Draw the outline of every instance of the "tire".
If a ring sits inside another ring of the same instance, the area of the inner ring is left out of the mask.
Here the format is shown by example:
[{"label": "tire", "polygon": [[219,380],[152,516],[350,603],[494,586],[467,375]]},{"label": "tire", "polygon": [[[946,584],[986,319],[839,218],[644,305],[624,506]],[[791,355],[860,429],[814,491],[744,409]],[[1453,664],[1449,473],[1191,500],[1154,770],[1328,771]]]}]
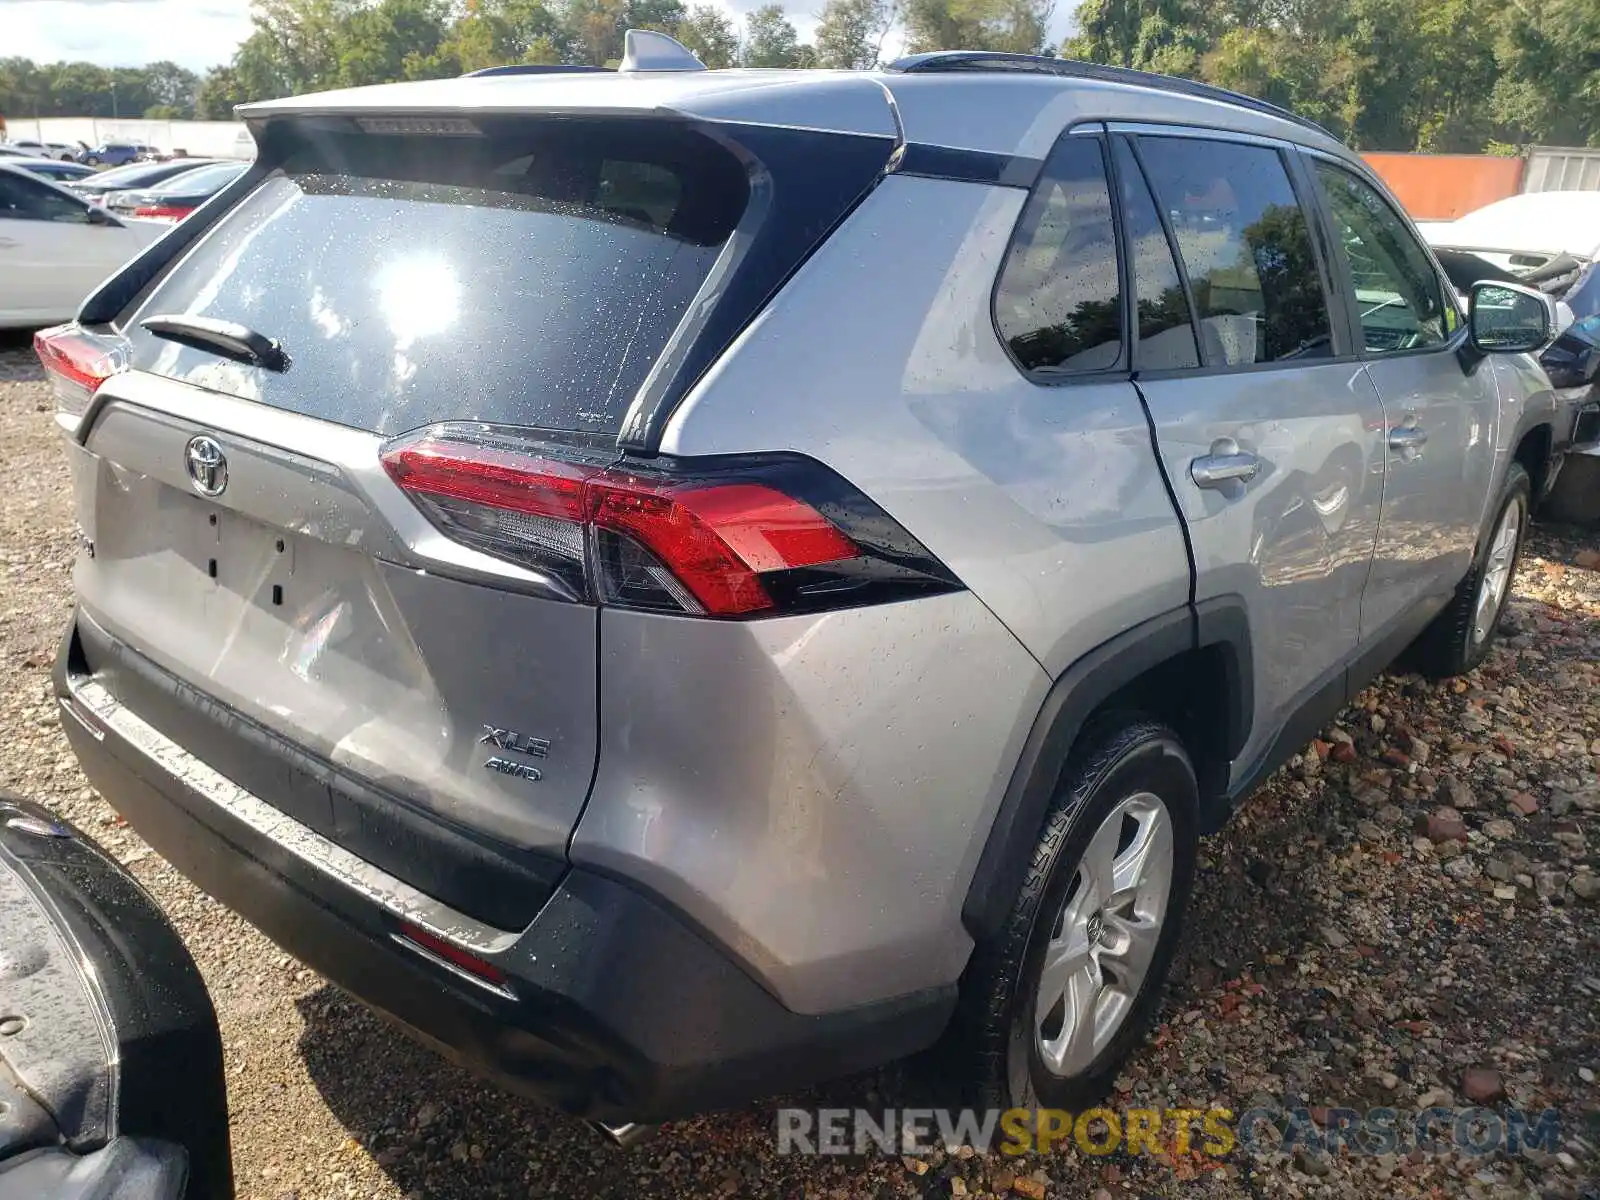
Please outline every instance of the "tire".
[{"label": "tire", "polygon": [[[1531,481],[1521,463],[1511,463],[1493,511],[1495,515],[1482,537],[1471,568],[1448,605],[1427,627],[1412,648],[1412,663],[1421,674],[1439,680],[1468,672],[1482,662],[1494,640],[1499,621],[1512,588],[1531,509]],[[1514,522],[1514,540],[1507,555],[1504,543],[1508,521]],[[1485,600],[1485,586],[1498,589],[1491,603]],[[1489,603],[1488,611],[1480,611],[1484,603]]]},{"label": "tire", "polygon": [[91,154],[85,158],[85,165],[98,166],[101,160],[96,156]]},{"label": "tire", "polygon": [[[1198,833],[1198,790],[1192,765],[1178,737],[1165,725],[1131,714],[1086,728],[1075,747],[1017,899],[1000,933],[977,949],[965,975],[950,1042],[954,1071],[971,1101],[982,1108],[1080,1108],[1102,1097],[1125,1060],[1138,1044],[1158,1006],[1192,887]],[[1162,827],[1170,853],[1164,900],[1151,930],[1152,891],[1120,904],[1099,904],[1093,864],[1133,860],[1132,850],[1143,841],[1148,868],[1160,869]],[[1057,1000],[1041,996],[1046,958],[1053,941],[1058,951],[1076,941],[1083,966],[1070,975],[1058,967],[1053,976],[1072,979]],[[1093,1026],[1070,1020],[1072,998],[1093,996],[1086,1010],[1100,1013],[1109,1027],[1086,1042],[1071,1035]],[[1147,932],[1136,944],[1128,932],[1133,925]],[[1052,1066],[1046,1055],[1061,1050],[1060,1066]],[[1138,971],[1139,947],[1148,958],[1142,973]],[[1114,824],[1109,820],[1118,810],[1129,813]]]}]

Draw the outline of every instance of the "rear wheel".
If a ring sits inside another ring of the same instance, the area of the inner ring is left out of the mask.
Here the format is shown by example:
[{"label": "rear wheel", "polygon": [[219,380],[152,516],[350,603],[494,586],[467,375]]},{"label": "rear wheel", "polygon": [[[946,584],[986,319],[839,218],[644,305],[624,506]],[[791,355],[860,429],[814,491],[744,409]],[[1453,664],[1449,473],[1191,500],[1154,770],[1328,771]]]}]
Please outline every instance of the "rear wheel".
[{"label": "rear wheel", "polygon": [[1197,784],[1188,757],[1174,732],[1157,722],[1128,717],[1087,730],[1068,767],[1018,899],[1000,934],[977,951],[966,975],[953,1045],[964,1059],[959,1068],[977,1102],[986,1107],[1078,1107],[1103,1095],[1121,1064],[1138,1043],[1160,999],[1192,884],[1197,832]]},{"label": "rear wheel", "polygon": [[1465,673],[1480,663],[1487,654],[1510,593],[1531,506],[1531,484],[1524,467],[1515,462],[1509,467],[1492,523],[1471,568],[1448,607],[1438,615],[1414,646],[1415,664],[1423,674],[1439,679]]}]

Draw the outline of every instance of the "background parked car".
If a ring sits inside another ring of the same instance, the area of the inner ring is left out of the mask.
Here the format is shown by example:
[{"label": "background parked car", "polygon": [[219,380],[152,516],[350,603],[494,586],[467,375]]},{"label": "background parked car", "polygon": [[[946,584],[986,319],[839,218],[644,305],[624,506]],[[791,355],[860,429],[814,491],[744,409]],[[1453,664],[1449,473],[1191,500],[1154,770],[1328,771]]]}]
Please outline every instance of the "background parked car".
[{"label": "background parked car", "polygon": [[200,973],[172,925],[141,885],[106,851],[44,807],[0,791],[0,944],[6,949],[5,1000],[9,1031],[0,1058],[0,1200],[85,1200],[114,1197],[166,1200],[233,1196],[222,1049],[214,1010]]},{"label": "background parked car", "polygon": [[214,159],[196,158],[155,163],[135,163],[94,173],[71,185],[74,192],[87,198],[98,199],[110,193],[125,190],[150,188],[181,174],[220,161]]},{"label": "background parked car", "polygon": [[95,174],[93,168],[73,162],[47,158],[18,158],[8,160],[11,164],[22,168],[37,176],[60,183],[75,181]]},{"label": "background parked car", "polygon": [[8,147],[39,157],[62,161],[72,161],[76,155],[76,147],[65,143],[43,142],[32,139],[24,139],[9,142]]},{"label": "background parked car", "polygon": [[1437,250],[1465,251],[1515,277],[1520,283],[1538,287],[1557,301],[1558,330],[1582,318],[1600,313],[1600,197],[1600,192],[1555,191],[1518,195],[1482,207],[1454,221],[1427,225],[1423,230],[1425,239]]},{"label": "background parked car", "polygon": [[162,234],[164,226],[153,222],[124,222],[71,192],[0,159],[0,328],[42,326],[71,318],[83,297],[129,258]]},{"label": "background parked car", "polygon": [[114,143],[103,143],[80,153],[77,157],[78,161],[91,165],[122,165],[136,160],[142,153],[153,152],[155,148],[146,144],[118,142]]},{"label": "background parked car", "polygon": [[179,221],[246,171],[251,164],[243,162],[221,162],[182,173],[152,188],[114,192],[105,197],[104,204],[113,213],[144,219],[167,221]]}]

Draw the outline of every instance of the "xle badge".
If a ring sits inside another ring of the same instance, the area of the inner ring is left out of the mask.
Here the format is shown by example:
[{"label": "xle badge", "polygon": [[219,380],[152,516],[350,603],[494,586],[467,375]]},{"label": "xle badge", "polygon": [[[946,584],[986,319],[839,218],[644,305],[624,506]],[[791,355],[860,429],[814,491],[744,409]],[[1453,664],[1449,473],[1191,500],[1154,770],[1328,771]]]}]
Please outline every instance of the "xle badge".
[{"label": "xle badge", "polygon": [[[550,748],[549,740],[530,736],[485,724],[478,744],[492,746],[497,749],[538,758],[547,758]],[[487,759],[483,766],[498,773],[531,781],[539,781],[543,773],[535,766],[495,755]]]}]

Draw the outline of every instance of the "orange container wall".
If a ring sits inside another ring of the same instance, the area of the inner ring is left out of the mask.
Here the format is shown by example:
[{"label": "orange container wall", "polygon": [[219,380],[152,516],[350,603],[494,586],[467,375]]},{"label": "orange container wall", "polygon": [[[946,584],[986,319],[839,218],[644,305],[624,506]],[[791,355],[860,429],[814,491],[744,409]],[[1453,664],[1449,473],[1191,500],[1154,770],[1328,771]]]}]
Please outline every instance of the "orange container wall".
[{"label": "orange container wall", "polygon": [[1442,155],[1407,153],[1367,153],[1363,157],[1415,220],[1451,220],[1495,201],[1520,193],[1525,164],[1523,158],[1483,155]]}]

